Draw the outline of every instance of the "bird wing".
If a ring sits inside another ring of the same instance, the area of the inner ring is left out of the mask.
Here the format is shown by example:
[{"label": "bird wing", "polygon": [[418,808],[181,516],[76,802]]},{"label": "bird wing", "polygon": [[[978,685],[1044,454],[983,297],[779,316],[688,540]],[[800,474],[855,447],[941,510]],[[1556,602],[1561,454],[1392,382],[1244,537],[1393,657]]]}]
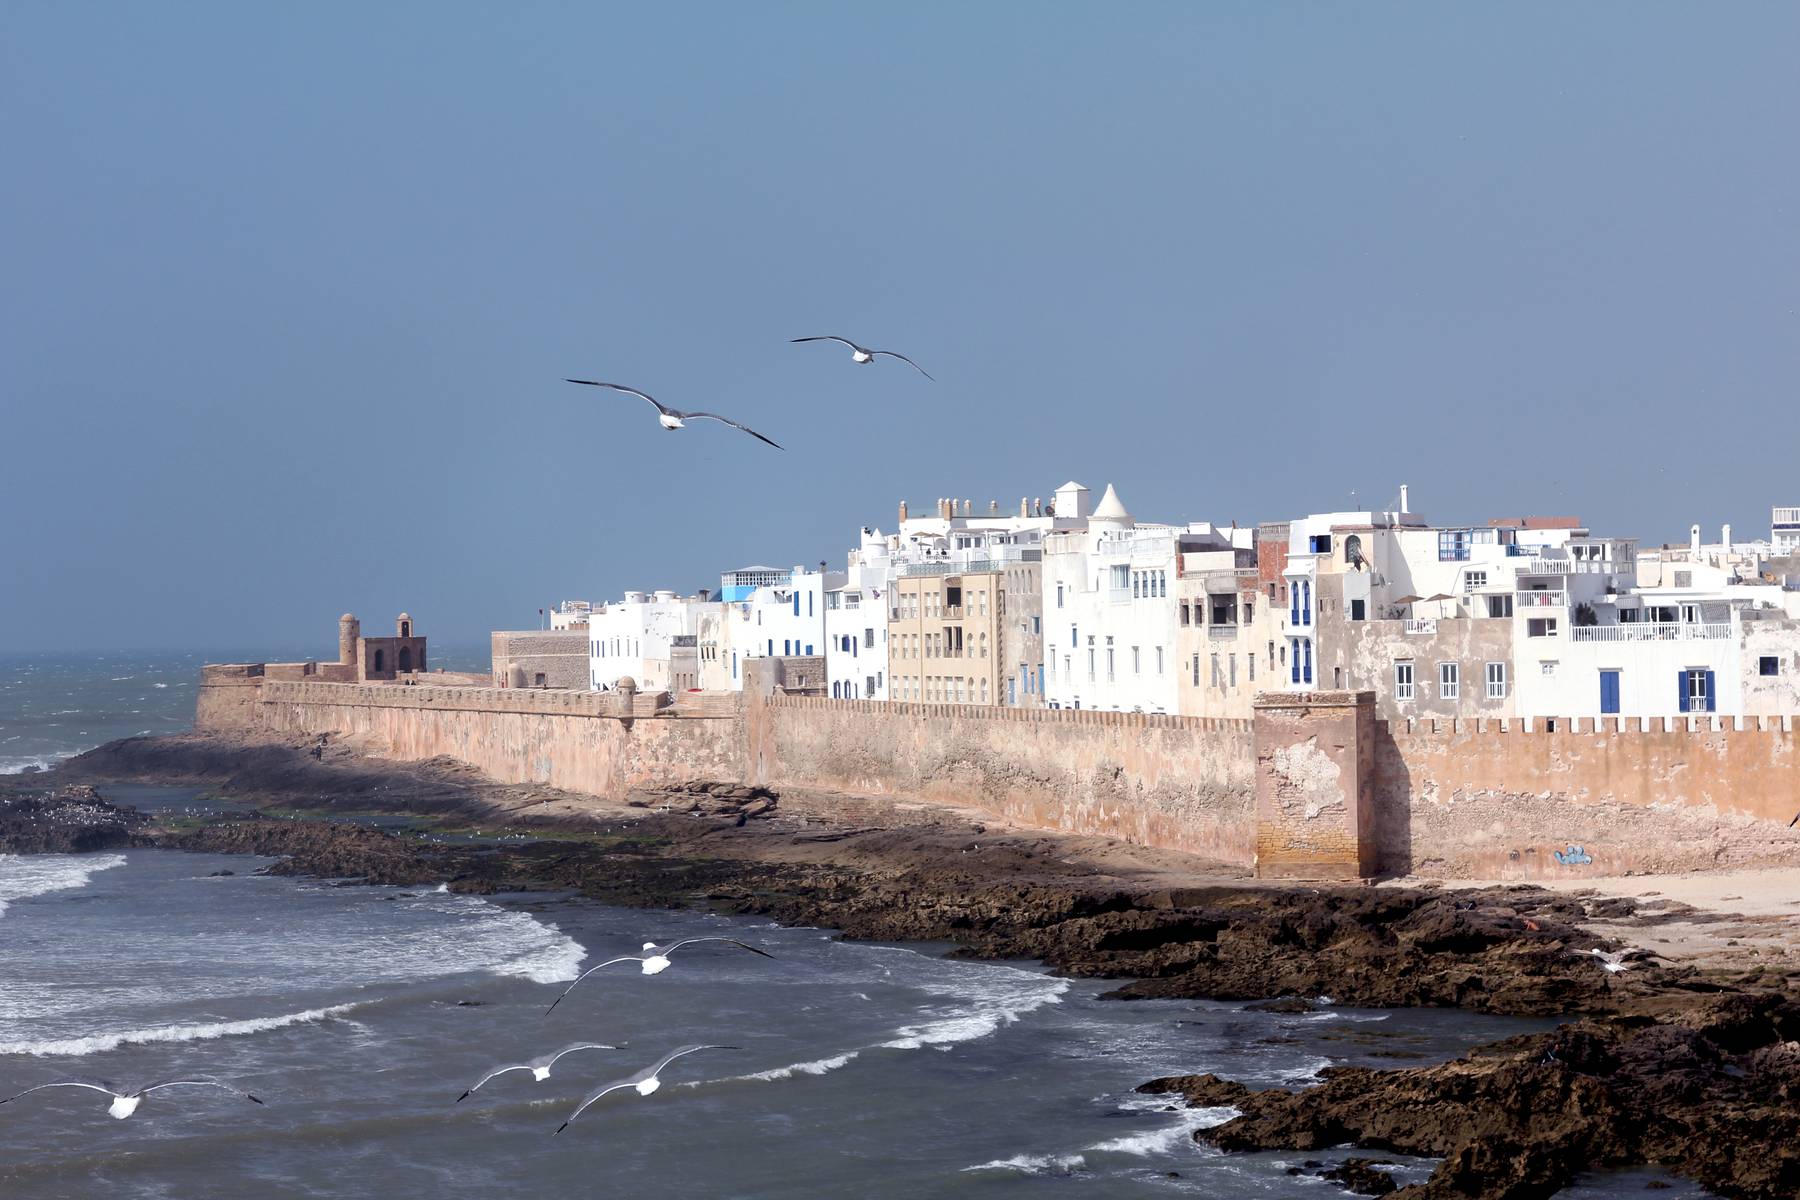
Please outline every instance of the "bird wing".
[{"label": "bird wing", "polygon": [[627,386],[606,382],[572,379],[564,379],[568,382],[610,389],[642,398],[649,402],[661,413],[667,414],[673,411],[642,391]]},{"label": "bird wing", "polygon": [[164,1079],[141,1088],[135,1095],[143,1096],[156,1090],[177,1086],[211,1086],[226,1090],[258,1104],[264,1104],[262,1100],[249,1093],[217,1079],[206,1077]]},{"label": "bird wing", "polygon": [[49,1088],[69,1086],[86,1088],[102,1092],[115,1097],[120,1096],[118,1085],[108,1081],[85,1077],[71,1077],[34,1086],[0,1101],[0,1104],[9,1103],[33,1092]]},{"label": "bird wing", "polygon": [[536,1060],[536,1064],[547,1067],[552,1066],[562,1057],[574,1052],[591,1049],[598,1050],[614,1050],[621,1049],[619,1045],[582,1042],[576,1042],[563,1047],[543,1058]]},{"label": "bird wing", "polygon": [[684,939],[661,949],[661,953],[666,956],[682,946],[698,942],[719,941],[726,942],[766,957],[776,957],[756,947],[732,938],[720,936],[705,936],[694,938]]},{"label": "bird wing", "polygon": [[492,1070],[458,1097],[457,1103],[460,1103],[475,1091],[479,1089],[492,1079],[500,1075],[512,1071],[533,1069],[527,1064],[514,1064],[496,1068]]},{"label": "bird wing", "polygon": [[718,414],[703,412],[683,412],[676,414],[683,419],[711,419],[719,421],[759,439],[777,449],[785,449],[780,445],[764,435],[736,421]]},{"label": "bird wing", "polygon": [[577,986],[591,974],[606,966],[625,961],[642,961],[642,955],[627,955],[607,960],[598,964],[584,972],[563,991],[546,1011],[546,1016]]},{"label": "bird wing", "polygon": [[896,358],[912,366],[929,380],[936,380],[909,358],[896,352],[878,350],[870,352],[874,355],[883,355]]},{"label": "bird wing", "polygon": [[826,340],[836,342],[859,352],[863,348],[845,338],[827,335],[791,339],[791,343],[799,343]]},{"label": "bird wing", "polygon": [[585,1098],[582,1102],[558,1128],[552,1135],[558,1134],[577,1118],[590,1106],[606,1095],[614,1091],[635,1087],[640,1080],[649,1076],[641,1075],[614,1081],[604,1085]]},{"label": "bird wing", "polygon": [[648,1071],[640,1074],[640,1078],[650,1078],[659,1074],[669,1063],[682,1056],[706,1049],[736,1049],[740,1047],[712,1044],[694,1044],[681,1047],[673,1051]]}]

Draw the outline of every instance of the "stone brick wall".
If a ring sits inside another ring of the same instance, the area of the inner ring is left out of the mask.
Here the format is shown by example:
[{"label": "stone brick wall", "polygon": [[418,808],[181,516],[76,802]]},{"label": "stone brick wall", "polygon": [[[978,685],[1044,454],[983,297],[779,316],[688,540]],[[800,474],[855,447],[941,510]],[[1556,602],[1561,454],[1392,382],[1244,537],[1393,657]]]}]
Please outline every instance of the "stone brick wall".
[{"label": "stone brick wall", "polygon": [[1356,879],[1374,874],[1377,858],[1371,795],[1374,773],[1374,693],[1334,691],[1305,693],[1267,693],[1257,698],[1253,723],[1256,761],[1256,872],[1261,877]]},{"label": "stone brick wall", "polygon": [[260,697],[264,679],[262,664],[207,664],[202,667],[196,707],[196,729],[239,730],[255,728],[261,723]]},{"label": "stone brick wall", "polygon": [[491,635],[492,678],[496,686],[504,686],[508,664],[516,662],[523,672],[527,685],[563,689],[586,689],[589,685],[590,643],[587,628],[553,631],[494,631]]}]

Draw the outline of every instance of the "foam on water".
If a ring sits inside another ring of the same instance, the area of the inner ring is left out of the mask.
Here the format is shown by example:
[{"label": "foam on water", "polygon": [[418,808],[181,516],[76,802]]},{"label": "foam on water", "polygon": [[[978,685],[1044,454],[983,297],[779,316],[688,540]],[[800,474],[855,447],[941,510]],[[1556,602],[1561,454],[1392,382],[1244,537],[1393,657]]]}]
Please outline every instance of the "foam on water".
[{"label": "foam on water", "polygon": [[[451,894],[443,884],[420,900],[434,909],[462,919],[445,931],[443,940],[464,952],[443,958],[435,951],[426,961],[426,974],[441,974],[462,970],[484,970],[496,975],[525,978],[537,984],[574,981],[587,951],[552,923],[542,921],[526,913],[501,908],[481,898]],[[455,963],[446,973],[440,966]],[[473,923],[465,920],[473,913]]]},{"label": "foam on water", "polygon": [[122,865],[127,860],[120,854],[78,855],[54,854],[25,856],[0,854],[0,915],[4,915],[10,902],[54,891],[84,887],[93,874]]},{"label": "foam on water", "polygon": [[0,1054],[81,1056],[115,1049],[121,1045],[196,1041],[251,1034],[298,1024],[321,1022],[351,1011],[357,1004],[344,1004],[270,1017],[208,1023],[171,1025],[67,1039],[0,1043]]},{"label": "foam on water", "polygon": [[995,1160],[963,1168],[965,1172],[993,1170],[1009,1170],[1027,1174],[1068,1174],[1087,1166],[1083,1155],[1035,1155],[1021,1154],[1008,1158]]},{"label": "foam on water", "polygon": [[790,1078],[798,1074],[821,1075],[844,1066],[858,1057],[859,1051],[848,1051],[831,1057],[788,1065],[783,1067],[732,1077],[727,1081],[775,1081]]},{"label": "foam on water", "polygon": [[43,755],[0,757],[0,774],[19,774],[30,770],[49,771],[58,763],[74,755],[74,750]]},{"label": "foam on water", "polygon": [[[1141,1156],[1169,1153],[1185,1145],[1191,1145],[1194,1132],[1222,1124],[1241,1115],[1240,1110],[1227,1106],[1181,1108],[1167,1115],[1175,1119],[1172,1124],[1156,1129],[1105,1140],[1086,1148],[1088,1153],[1120,1153]],[[1159,1110],[1168,1104],[1168,1097],[1134,1097],[1122,1103],[1123,1108],[1141,1110],[1154,1107]]]},{"label": "foam on water", "polygon": [[1300,1065],[1275,1072],[1275,1078],[1284,1083],[1316,1083],[1319,1072],[1332,1064],[1329,1058],[1317,1058]]},{"label": "foam on water", "polygon": [[[934,1015],[934,1019],[896,1029],[896,1038],[878,1043],[880,1048],[911,1050],[926,1047],[943,1047],[988,1036],[1004,1025],[1018,1021],[1023,1015],[1048,1004],[1060,1003],[1070,983],[1021,969],[986,965],[972,970],[956,982],[970,985],[970,992],[957,994],[958,1009]],[[973,1008],[960,1007],[972,1001]]]}]

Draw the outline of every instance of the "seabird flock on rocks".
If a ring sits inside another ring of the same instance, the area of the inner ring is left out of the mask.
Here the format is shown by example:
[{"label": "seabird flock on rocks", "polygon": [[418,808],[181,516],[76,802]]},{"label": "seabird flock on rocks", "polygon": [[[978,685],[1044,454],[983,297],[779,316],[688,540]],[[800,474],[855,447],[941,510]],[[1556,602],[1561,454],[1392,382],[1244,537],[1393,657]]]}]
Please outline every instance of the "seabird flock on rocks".
[{"label": "seabird flock on rocks", "polygon": [[[106,1080],[74,1075],[42,1083],[0,1100],[2,1106],[28,1095],[53,1088],[70,1087],[98,1091],[112,1098],[108,1111],[116,1119],[131,1117],[148,1094],[174,1087],[210,1087],[224,1090],[262,1106],[265,1102],[260,1098],[212,1076],[198,1075],[161,1080],[135,1089]],[[667,969],[672,952],[695,943],[724,942],[770,959],[775,956],[755,946],[726,936],[701,936],[662,944],[644,942],[639,953],[613,957],[587,970],[565,989],[545,1012],[546,1017],[577,985],[603,967],[626,962],[640,963],[641,975],[654,976]],[[646,1098],[661,1087],[660,1074],[675,1059],[704,1050],[735,1050],[741,1047],[716,1044],[690,1044],[671,1051],[653,1065],[591,1091],[553,1133],[559,1133],[596,1102],[611,1092],[632,1089]],[[457,1097],[458,1105],[496,1077],[516,1071],[530,1071],[535,1082],[549,1079],[553,1068],[564,1056],[587,1050],[622,1050],[625,1045],[582,1041],[573,1043],[529,1060],[495,1067]]]},{"label": "seabird flock on rocks", "polygon": [[[641,390],[621,384],[585,379],[565,378],[565,382],[609,389],[644,399],[657,409],[659,425],[670,431],[685,428],[687,421],[706,419],[715,420],[752,436],[777,449],[785,449],[770,438],[733,419],[712,412],[679,410],[663,404]],[[893,351],[866,348],[845,338],[829,335],[822,335],[790,339],[792,343],[823,341],[836,342],[851,349],[852,362],[865,365],[872,364],[876,357],[883,356],[894,358],[912,367],[927,379],[935,381],[931,375],[907,356]]]}]

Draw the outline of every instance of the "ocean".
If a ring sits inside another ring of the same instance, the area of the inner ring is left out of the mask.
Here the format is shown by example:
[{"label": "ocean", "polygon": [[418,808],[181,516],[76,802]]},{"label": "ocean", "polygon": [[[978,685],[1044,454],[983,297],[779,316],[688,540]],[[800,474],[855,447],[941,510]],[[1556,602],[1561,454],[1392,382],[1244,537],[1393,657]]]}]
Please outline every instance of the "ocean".
[{"label": "ocean", "polygon": [[[71,1073],[139,1083],[202,1072],[258,1095],[261,1107],[210,1087],[153,1092],[129,1120],[110,1119],[105,1096],[78,1088],[49,1088],[0,1108],[0,1196],[467,1198],[590,1195],[716,1197],[1037,1197],[1067,1187],[1086,1197],[1327,1197],[1345,1193],[1287,1170],[1364,1151],[1224,1155],[1196,1145],[1190,1134],[1230,1110],[1186,1110],[1132,1089],[1155,1075],[1213,1072],[1258,1086],[1299,1087],[1328,1064],[1421,1065],[1545,1023],[1438,1010],[1257,1013],[1227,1002],[1099,1000],[1112,983],[1054,978],[1035,963],[972,963],[945,957],[945,945],[844,942],[828,931],[701,914],[616,909],[556,896],[491,897],[260,875],[251,857],[136,850],[85,855],[0,856],[0,1097]],[[0,735],[18,759],[52,761],[112,736],[185,727],[197,658],[108,656],[72,672],[10,666],[0,693]],[[544,1009],[581,969],[647,942],[718,933],[762,946],[773,960],[715,944],[685,949],[656,977],[623,963],[594,974],[547,1017]],[[732,1045],[675,1060],[655,1094],[612,1093],[554,1135],[590,1089],[692,1042]],[[541,1083],[521,1071],[497,1077],[459,1104],[456,1097],[496,1066],[590,1039],[622,1048],[572,1053]],[[188,788],[103,787],[117,801],[180,811],[222,807]],[[1565,1191],[1567,1200],[1639,1195],[1654,1175],[1631,1171]],[[1431,1163],[1377,1153],[1403,1181],[1423,1178]],[[1660,1196],[1688,1200],[1703,1194],[1680,1182]]]}]

